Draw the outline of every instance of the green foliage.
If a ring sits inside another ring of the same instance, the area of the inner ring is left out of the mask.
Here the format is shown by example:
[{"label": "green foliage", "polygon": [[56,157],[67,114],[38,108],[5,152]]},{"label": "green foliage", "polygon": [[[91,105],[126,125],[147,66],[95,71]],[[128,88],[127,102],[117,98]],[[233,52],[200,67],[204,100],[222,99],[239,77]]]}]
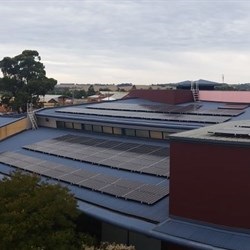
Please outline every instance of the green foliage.
[{"label": "green foliage", "polygon": [[[34,50],[25,50],[20,54],[12,58],[10,57],[4,57],[0,62],[0,68],[2,72],[3,77],[0,82],[1,90],[6,92],[10,94],[12,98],[13,102],[12,108],[15,110],[22,109],[24,112],[26,109],[26,103],[31,102],[33,97],[33,96],[44,95],[49,91],[53,89],[57,82],[55,79],[46,77],[46,73],[44,65],[40,61],[41,59],[38,52]],[[37,100],[37,98],[33,99],[33,100]]]},{"label": "green foliage", "polygon": [[76,201],[73,196],[69,193],[67,189],[57,185],[49,185],[45,183],[41,183],[40,179],[36,176],[26,175],[17,172],[12,175],[10,179],[5,178],[0,183],[0,249],[79,249],[77,237],[75,230],[75,220],[79,213],[77,209]]},{"label": "green foliage", "polygon": [[123,244],[119,244],[106,242],[102,242],[99,247],[93,246],[86,246],[85,245],[84,250],[135,250],[135,247],[133,246],[128,246]]},{"label": "green foliage", "polygon": [[77,99],[85,98],[87,94],[85,90],[75,90],[74,93],[74,97]]},{"label": "green foliage", "polygon": [[107,87],[103,87],[105,88],[99,88],[99,91],[111,91],[111,89]]},{"label": "green foliage", "polygon": [[95,92],[93,85],[90,85],[87,91],[87,96],[95,95],[96,94],[96,90]]}]

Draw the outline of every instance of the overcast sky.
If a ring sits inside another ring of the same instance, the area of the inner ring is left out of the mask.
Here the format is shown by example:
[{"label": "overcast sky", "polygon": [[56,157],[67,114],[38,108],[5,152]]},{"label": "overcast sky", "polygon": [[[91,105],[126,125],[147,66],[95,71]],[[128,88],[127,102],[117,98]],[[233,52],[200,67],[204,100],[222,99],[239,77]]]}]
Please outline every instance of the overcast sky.
[{"label": "overcast sky", "polygon": [[57,79],[59,83],[116,83],[129,82],[135,84],[151,84],[177,82],[185,80],[192,80],[205,79],[213,81],[222,82],[222,74],[227,83],[250,83],[250,0],[237,0],[233,1],[227,0],[73,0],[0,0],[0,60],[6,56],[14,56],[26,49],[37,50],[42,58],[48,76]]}]

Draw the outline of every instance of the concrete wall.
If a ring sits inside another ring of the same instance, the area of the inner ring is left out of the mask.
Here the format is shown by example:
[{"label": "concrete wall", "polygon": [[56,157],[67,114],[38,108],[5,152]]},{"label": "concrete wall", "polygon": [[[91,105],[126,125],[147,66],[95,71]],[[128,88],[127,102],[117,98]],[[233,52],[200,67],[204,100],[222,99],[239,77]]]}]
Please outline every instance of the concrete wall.
[{"label": "concrete wall", "polygon": [[170,145],[171,168],[170,189],[170,215],[227,226],[241,228],[250,228],[250,166],[250,148],[232,145],[197,143],[177,141],[172,141]]},{"label": "concrete wall", "polygon": [[37,122],[39,126],[46,127],[55,128],[57,127],[56,123],[56,119],[55,118],[51,118],[41,117],[37,116]]},{"label": "concrete wall", "polygon": [[193,101],[193,96],[191,90],[148,90],[140,89],[138,90],[134,90],[129,93],[125,98],[139,98],[157,102],[160,102],[170,104],[178,104],[182,103],[191,102]]},{"label": "concrete wall", "polygon": [[250,103],[250,91],[199,91],[199,99],[202,101],[225,102],[232,103]]},{"label": "concrete wall", "polygon": [[0,128],[0,141],[5,139],[6,138],[23,131],[27,129],[29,123],[28,122],[27,118],[23,118],[23,119],[18,120],[14,122],[8,124],[1,127]]}]

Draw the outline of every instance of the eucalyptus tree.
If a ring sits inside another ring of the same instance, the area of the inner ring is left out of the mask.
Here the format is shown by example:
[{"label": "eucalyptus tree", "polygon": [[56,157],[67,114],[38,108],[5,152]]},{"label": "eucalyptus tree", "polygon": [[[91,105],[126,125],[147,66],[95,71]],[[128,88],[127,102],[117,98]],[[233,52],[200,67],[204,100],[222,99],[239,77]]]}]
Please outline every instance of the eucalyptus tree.
[{"label": "eucalyptus tree", "polygon": [[37,103],[39,95],[45,95],[48,91],[53,90],[55,85],[58,84],[56,80],[52,78],[48,78],[46,75],[45,67],[41,61],[41,58],[39,54],[36,50],[25,50],[20,54],[13,57],[4,57],[0,62],[0,68],[2,72],[3,76],[0,83],[1,90],[11,96],[12,103],[10,102],[14,110],[19,110],[26,111],[26,105],[28,102]]}]

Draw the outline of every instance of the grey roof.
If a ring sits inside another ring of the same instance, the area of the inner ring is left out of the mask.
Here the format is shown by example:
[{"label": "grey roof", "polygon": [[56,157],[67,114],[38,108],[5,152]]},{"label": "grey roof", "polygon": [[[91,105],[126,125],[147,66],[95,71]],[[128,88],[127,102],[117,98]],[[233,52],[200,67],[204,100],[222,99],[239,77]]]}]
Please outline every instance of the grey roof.
[{"label": "grey roof", "polygon": [[250,137],[250,120],[235,120],[229,122],[223,123],[201,128],[194,130],[187,131],[171,135],[171,139],[184,140],[200,141],[204,141],[216,143],[231,144],[235,144],[247,146],[249,147]]},{"label": "grey roof", "polygon": [[[250,241],[250,234],[237,232],[222,228],[218,228],[212,225],[200,225],[193,222],[187,222],[170,218],[168,209],[169,205],[169,198],[168,196],[150,206],[136,202],[117,198],[65,183],[61,183],[69,188],[75,195],[78,200],[78,205],[80,210],[89,215],[110,223],[153,237],[163,240],[182,245],[188,246],[194,249],[249,249]],[[1,142],[1,147],[0,152],[7,151],[17,152],[23,154],[66,165],[73,168],[80,165],[84,169],[95,172],[107,174],[113,176],[119,176],[131,180],[142,181],[146,183],[158,183],[160,179],[168,185],[168,180],[165,178],[130,172],[116,169],[106,168],[100,166],[57,157],[56,156],[25,150],[22,146],[68,134],[81,135],[82,132],[67,130],[47,128],[40,128],[37,130],[31,130],[20,133]],[[62,114],[55,112],[57,108],[52,109],[45,109],[38,112],[38,115],[44,116],[59,117],[66,119],[87,119],[86,116],[82,117],[72,114]],[[154,141],[114,137],[112,139],[116,140],[144,142],[146,144],[161,145],[169,143],[165,141]],[[14,169],[1,163],[0,165],[0,178]],[[129,99],[125,103],[133,104],[154,104],[151,102],[138,99]],[[216,108],[221,103],[203,103],[201,109]],[[129,119],[129,121],[124,118],[121,122],[127,122],[135,124],[145,124],[144,120]],[[164,122],[153,122],[147,121],[149,126],[164,126]],[[87,118],[104,122],[108,122],[110,118],[106,120],[90,116]],[[104,135],[100,135],[92,134],[88,136],[103,138],[107,137]],[[183,124],[173,123],[169,124],[174,127],[179,126],[183,126]],[[195,124],[186,123],[186,126],[195,127]],[[243,115],[248,117],[248,107]],[[55,182],[55,180],[46,180],[50,182]],[[124,103],[123,100],[118,103]],[[207,129],[209,127],[200,129]]]},{"label": "grey roof", "polygon": [[[199,102],[197,104],[198,106],[197,115],[192,112],[180,114],[176,114],[168,113],[164,114],[157,112],[153,112],[149,107],[147,111],[148,106],[156,107],[164,104],[145,100],[135,98],[137,99],[129,99],[100,103],[92,103],[77,105],[66,107],[51,108],[40,110],[36,113],[38,117],[53,117],[62,120],[62,119],[67,120],[80,121],[78,120],[90,121],[94,123],[111,124],[116,124],[143,127],[150,129],[153,129],[171,132],[176,132],[198,128],[217,123],[223,122],[229,120],[233,120],[250,119],[250,108],[243,109],[241,115],[231,116],[220,115],[217,111],[228,112],[235,112],[232,110],[227,111],[218,109],[223,103]],[[112,110],[112,107],[121,106],[128,107],[135,106],[135,110],[143,108],[143,112],[124,110]],[[99,106],[111,105],[111,108],[103,110],[97,110],[95,115],[95,108]],[[185,103],[177,106],[182,107],[191,103]],[[213,109],[219,114],[213,115]],[[73,112],[67,112],[71,110]]]},{"label": "grey roof", "polygon": [[[215,248],[223,249],[227,249],[248,250],[250,245],[250,238],[249,234],[242,232],[237,232],[228,230],[214,226],[212,226],[197,224],[180,220],[173,219],[169,219],[160,225],[155,227],[153,231],[163,234],[167,234],[173,236],[179,237],[185,240],[188,240],[194,243],[193,247],[194,247],[197,249],[217,249]],[[205,244],[203,245],[198,245],[195,247],[195,242],[196,243]]]},{"label": "grey roof", "polygon": [[[165,178],[125,171],[100,166],[58,157],[51,155],[26,150],[21,147],[47,139],[63,135],[69,134],[69,131],[43,128],[39,128],[38,130],[31,130],[23,132],[2,142],[1,143],[1,149],[0,153],[4,151],[9,151],[21,153],[28,156],[32,156],[41,159],[66,165],[66,166],[78,168],[80,167],[89,171],[106,174],[112,176],[119,177],[134,181],[138,181],[150,184],[156,184],[159,182],[165,182],[167,186],[169,181]],[[168,198],[163,199],[151,206],[118,198],[75,186],[66,185],[75,193],[77,198],[98,206],[106,207],[106,209],[116,210],[120,213],[128,214],[135,217],[139,217],[147,221],[162,222],[168,217]],[[0,172],[8,174],[14,168],[5,166],[0,164]],[[70,131],[70,134],[81,134],[74,131]],[[92,137],[96,137],[98,135],[91,135]],[[119,140],[116,136],[115,140]],[[161,143],[153,143],[156,145]],[[127,140],[123,138],[122,141]],[[127,139],[129,141],[133,141],[128,139]]]},{"label": "grey roof", "polygon": [[[150,206],[131,201],[116,198],[103,194],[81,188],[64,183],[61,183],[69,188],[75,195],[78,200],[78,205],[80,210],[89,215],[110,223],[135,231],[139,232],[152,237],[178,244],[189,246],[195,249],[210,249],[223,248],[232,249],[247,249],[250,244],[250,235],[226,230],[218,229],[212,226],[203,226],[192,223],[188,223],[181,221],[170,219],[168,210],[169,198],[167,197],[153,205]],[[30,151],[23,149],[22,146],[47,139],[69,134],[69,130],[64,130],[45,128],[40,128],[37,130],[29,130],[7,139],[1,143],[1,152],[6,151],[11,151],[63,164],[72,167],[79,167],[79,162],[68,159],[53,156]],[[119,170],[101,167],[85,163],[81,163],[82,168],[97,172],[115,176],[121,176],[128,179],[143,181],[147,183],[154,183],[160,180],[167,181],[164,178],[127,172]],[[14,169],[0,163],[0,172],[6,174]],[[162,144],[162,142],[143,141],[146,143],[156,145]],[[80,132],[70,131],[70,133],[79,135]],[[126,138],[122,140],[135,141]],[[50,182],[55,182],[55,180],[46,180]],[[106,137],[102,135],[97,138]],[[93,137],[98,136],[92,134]],[[118,140],[120,138],[114,137]],[[165,144],[168,142],[163,142]]]},{"label": "grey roof", "polygon": [[20,116],[16,116],[18,117],[14,116],[10,115],[11,116],[4,115],[6,116],[0,116],[0,127],[7,125],[16,121],[23,118],[24,117],[23,115],[20,119]]}]

